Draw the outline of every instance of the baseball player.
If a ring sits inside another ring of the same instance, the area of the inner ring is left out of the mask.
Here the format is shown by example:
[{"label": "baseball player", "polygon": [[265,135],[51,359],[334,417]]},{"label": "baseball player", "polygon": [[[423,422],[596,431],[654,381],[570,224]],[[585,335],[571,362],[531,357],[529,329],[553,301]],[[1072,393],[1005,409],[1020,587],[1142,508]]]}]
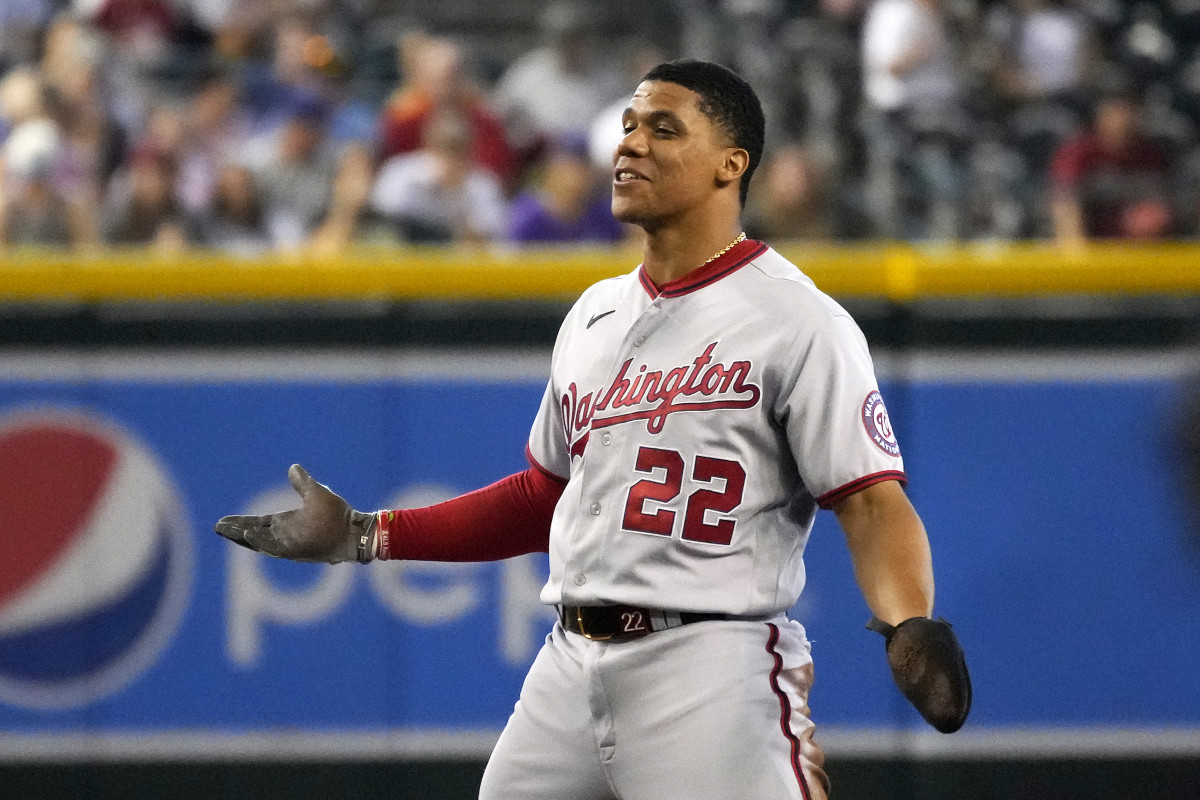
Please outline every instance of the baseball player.
[{"label": "baseball player", "polygon": [[803,627],[786,617],[805,584],[804,550],[817,508],[832,508],[844,530],[857,577],[901,689],[939,731],[957,730],[970,707],[970,685],[961,651],[947,622],[929,619],[934,598],[931,558],[926,532],[905,495],[901,454],[876,382],[866,342],[852,319],[793,265],[763,243],[746,239],[738,223],[748,183],[762,155],[764,120],[755,92],[735,74],[712,63],[685,61],[659,65],[644,77],[623,116],[624,136],[614,156],[612,206],[615,217],[645,230],[644,262],[633,271],[588,288],[566,317],[555,344],[549,381],[528,441],[529,469],[476,492],[424,509],[359,513],[295,464],[288,475],[303,500],[300,509],[264,517],[224,517],[216,531],[241,544],[281,557],[332,562],[378,558],[486,560],[548,550],[551,574],[540,597],[560,611],[485,771],[480,794],[484,800],[730,800],[734,798],[827,798],[828,785],[807,702],[814,671]]}]

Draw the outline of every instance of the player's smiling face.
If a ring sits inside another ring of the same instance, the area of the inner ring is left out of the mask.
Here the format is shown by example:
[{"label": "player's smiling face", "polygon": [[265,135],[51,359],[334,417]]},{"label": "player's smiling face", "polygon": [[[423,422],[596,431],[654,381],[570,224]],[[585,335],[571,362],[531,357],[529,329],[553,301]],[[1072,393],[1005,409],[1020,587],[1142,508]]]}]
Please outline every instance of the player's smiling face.
[{"label": "player's smiling face", "polygon": [[708,202],[721,186],[720,172],[733,148],[726,135],[699,109],[700,95],[680,85],[664,81],[645,81],[639,85],[622,119],[624,135],[614,155],[612,212],[619,221],[651,227],[681,216],[691,209]]}]

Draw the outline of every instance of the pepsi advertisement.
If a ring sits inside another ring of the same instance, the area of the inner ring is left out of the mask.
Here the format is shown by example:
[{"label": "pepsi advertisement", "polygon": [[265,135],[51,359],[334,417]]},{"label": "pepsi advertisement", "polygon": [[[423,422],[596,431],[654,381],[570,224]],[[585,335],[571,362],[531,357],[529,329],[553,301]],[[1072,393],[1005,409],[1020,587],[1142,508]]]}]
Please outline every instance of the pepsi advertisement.
[{"label": "pepsi advertisement", "polygon": [[[300,756],[344,742],[368,742],[429,755],[486,754],[517,700],[522,679],[555,615],[537,600],[547,563],[539,554],[490,564],[377,563],[332,565],[286,563],[238,547],[211,532],[219,516],[280,511],[299,505],[285,473],[297,461],[360,510],[419,506],[468,491],[525,468],[524,446],[548,373],[549,353],[414,353],[371,355],[333,351],[321,353],[12,355],[0,361],[0,758],[50,741],[62,758],[88,757],[72,744],[99,736],[151,753],[156,739],[188,733],[190,755],[269,735]],[[911,496],[931,535],[937,581],[937,613],[949,617],[967,650],[976,700],[966,731],[1200,730],[1200,692],[1194,691],[1200,641],[1187,635],[1200,615],[1200,535],[1192,530],[1175,452],[1189,380],[1181,363],[1118,356],[1074,373],[1028,356],[909,359],[903,375],[880,358],[881,384],[905,458]],[[921,730],[922,724],[892,686],[880,639],[862,628],[868,619],[835,518],[822,512],[806,553],[809,584],[792,615],[806,624],[818,676],[811,700],[814,720],[833,733]]]}]

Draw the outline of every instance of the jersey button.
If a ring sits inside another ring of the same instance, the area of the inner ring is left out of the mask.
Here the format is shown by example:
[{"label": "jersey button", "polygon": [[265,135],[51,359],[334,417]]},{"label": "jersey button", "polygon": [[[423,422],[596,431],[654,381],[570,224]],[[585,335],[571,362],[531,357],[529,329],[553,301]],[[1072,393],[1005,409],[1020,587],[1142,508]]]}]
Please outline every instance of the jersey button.
[{"label": "jersey button", "polygon": [[612,440],[611,434],[605,433],[602,437],[602,444],[606,446],[610,445]]},{"label": "jersey button", "polygon": [[639,347],[643,345],[646,340],[646,336],[642,335],[635,339],[633,343],[635,347]]},{"label": "jersey button", "polygon": [[587,579],[586,574],[580,573],[575,576],[573,581],[576,586],[581,586],[586,583]]},{"label": "jersey button", "polygon": [[601,512],[601,504],[598,502],[594,502],[590,507],[590,511],[592,515],[599,515]]}]

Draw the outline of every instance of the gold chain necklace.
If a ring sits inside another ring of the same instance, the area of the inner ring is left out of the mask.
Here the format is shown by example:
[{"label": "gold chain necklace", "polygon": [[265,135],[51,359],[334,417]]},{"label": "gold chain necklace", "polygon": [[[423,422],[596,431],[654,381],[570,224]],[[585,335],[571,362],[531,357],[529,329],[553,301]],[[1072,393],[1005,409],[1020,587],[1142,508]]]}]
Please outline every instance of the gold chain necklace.
[{"label": "gold chain necklace", "polygon": [[739,243],[746,239],[746,233],[742,230],[734,240],[721,250],[706,260],[702,266],[706,265],[721,257]]}]

